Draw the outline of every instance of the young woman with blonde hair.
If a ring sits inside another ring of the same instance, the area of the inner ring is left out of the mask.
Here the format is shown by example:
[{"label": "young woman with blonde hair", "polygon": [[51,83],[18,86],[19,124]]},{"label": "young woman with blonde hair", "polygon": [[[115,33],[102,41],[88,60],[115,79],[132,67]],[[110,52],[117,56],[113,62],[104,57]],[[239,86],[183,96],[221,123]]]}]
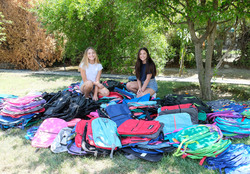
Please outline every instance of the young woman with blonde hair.
[{"label": "young woman with blonde hair", "polygon": [[90,47],[89,47],[85,50],[83,58],[80,63],[79,67],[81,74],[82,80],[80,85],[80,89],[81,91],[85,96],[85,98],[89,98],[91,93],[93,92],[93,94],[92,99],[96,101],[98,100],[98,95],[104,96],[108,96],[109,94],[109,90],[106,88],[99,82],[100,80],[101,75],[103,67],[102,66],[99,61],[97,54],[94,48]]}]

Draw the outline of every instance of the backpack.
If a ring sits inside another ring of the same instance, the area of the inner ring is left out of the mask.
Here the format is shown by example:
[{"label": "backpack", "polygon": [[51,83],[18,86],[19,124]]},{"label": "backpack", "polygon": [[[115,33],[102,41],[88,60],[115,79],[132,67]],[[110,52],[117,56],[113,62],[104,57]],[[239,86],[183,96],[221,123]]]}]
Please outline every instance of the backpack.
[{"label": "backpack", "polygon": [[76,133],[76,125],[75,125],[71,132],[69,136],[69,141],[67,143],[67,150],[69,154],[83,156],[83,155],[87,155],[88,153],[81,148],[83,147],[77,147],[75,142],[75,138],[77,134]]},{"label": "backpack", "polygon": [[40,126],[34,126],[30,128],[27,130],[27,132],[25,136],[24,136],[26,139],[31,141],[33,138],[39,127]]},{"label": "backpack", "polygon": [[136,94],[133,93],[126,90],[122,88],[122,89],[116,87],[115,86],[114,91],[119,93],[124,96],[124,98],[132,99],[136,97]]},{"label": "backpack", "polygon": [[72,128],[66,127],[64,128],[62,128],[56,137],[53,141],[50,147],[50,148],[53,153],[57,153],[66,152],[67,150],[68,141],[70,140],[70,136],[72,131]]},{"label": "backpack", "polygon": [[[206,159],[207,165],[203,166],[206,168],[211,169],[219,169],[220,171],[220,173],[222,173],[222,169],[225,168],[225,172],[229,171],[244,165],[250,164],[250,147],[249,145],[241,144],[231,144],[225,151],[215,157],[209,157]],[[247,173],[246,170],[243,170],[243,171]]]},{"label": "backpack", "polygon": [[109,153],[111,158],[113,157],[113,151],[122,146],[117,132],[117,126],[115,122],[107,118],[93,118],[95,119],[87,120],[82,120],[76,124],[76,133],[75,142],[77,147],[82,147],[83,150],[96,156],[98,155],[96,154],[101,154],[105,155]]},{"label": "backpack", "polygon": [[219,111],[221,112],[217,112],[209,113],[207,115],[207,119],[210,121],[215,121],[213,120],[217,117],[221,117],[236,118],[242,118],[243,116],[237,112],[231,111]]},{"label": "backpack", "polygon": [[195,96],[194,96],[187,94],[177,95],[179,94],[168,94],[164,99],[160,100],[157,102],[163,106],[170,106],[180,104],[192,103],[193,104],[196,106],[199,112],[203,111],[207,113],[212,113],[211,106],[209,106],[201,100]]},{"label": "backpack", "polygon": [[147,143],[152,139],[148,138],[140,137],[131,136],[133,137],[129,136],[127,137],[121,137],[121,144],[124,145],[134,144],[143,143]]},{"label": "backpack", "polygon": [[191,118],[189,114],[187,113],[178,113],[174,114],[170,114],[160,115],[154,120],[161,122],[162,123],[164,123],[163,134],[164,132],[164,138],[165,140],[169,139],[169,138],[168,134],[173,133],[184,128],[192,125]]},{"label": "backpack", "polygon": [[107,81],[103,81],[102,83],[104,86],[105,87],[110,91],[114,91],[115,86],[116,87],[122,89],[123,89],[124,86],[123,83],[119,82],[120,81],[110,80],[105,80]]},{"label": "backpack", "polygon": [[250,134],[250,119],[246,118],[238,118],[216,117],[214,121],[216,124],[221,130],[223,134],[226,138],[239,138],[248,137]]},{"label": "backpack", "polygon": [[52,143],[61,129],[67,127],[67,122],[59,118],[48,118],[43,121],[32,140],[31,144],[33,147],[44,148],[48,148]]},{"label": "backpack", "polygon": [[7,99],[6,100],[7,103],[13,106],[22,106],[30,103],[34,101],[42,100],[42,95],[27,95],[23,97],[22,97]]},{"label": "backpack", "polygon": [[159,115],[157,113],[158,108],[157,103],[156,101],[142,101],[140,102],[129,102],[128,104],[129,108],[132,113],[132,117],[135,119],[139,119],[152,120]]},{"label": "backpack", "polygon": [[119,126],[117,130],[120,136],[132,136],[149,138],[154,139],[158,137],[162,131],[164,126],[164,124],[159,122],[160,121],[152,121],[138,120],[131,119],[127,120]]},{"label": "backpack", "polygon": [[242,113],[241,111],[241,115],[242,115],[250,119],[250,108],[246,108]]},{"label": "backpack", "polygon": [[189,103],[185,104],[182,104],[170,106],[164,106],[159,109],[159,115],[171,114],[178,113],[188,113],[190,115],[192,123],[194,124],[198,124],[198,109],[193,104]]},{"label": "backpack", "polygon": [[123,102],[124,103],[128,104],[132,102],[133,103],[137,102],[136,103],[140,102],[149,101],[150,99],[150,94],[148,94],[150,93],[146,94],[143,96],[136,98],[128,99],[124,99]]},{"label": "backpack", "polygon": [[172,140],[175,142],[179,143],[178,149],[177,150],[174,154],[174,156],[178,156],[182,155],[184,159],[187,156],[193,159],[203,159],[199,162],[201,166],[206,157],[214,157],[222,152],[226,149],[228,148],[232,141],[228,140],[223,140],[222,137],[223,136],[220,130],[216,125],[208,124],[203,125],[199,124],[200,125],[193,125],[185,128],[176,133],[176,134]]},{"label": "backpack", "polygon": [[51,117],[55,117],[63,119],[67,121],[71,120],[75,118],[80,118],[84,119],[90,112],[94,111],[100,107],[100,104],[95,101],[91,100],[87,100],[82,94],[76,93],[72,93],[69,91],[65,91],[61,93],[60,97],[59,97],[51,103],[47,104],[46,108],[48,109],[45,111],[43,119],[49,118]]},{"label": "backpack", "polygon": [[0,115],[0,127],[3,131],[4,130],[15,127],[21,127],[19,128],[23,129],[27,126],[30,121],[31,124],[31,122],[36,120],[40,118],[37,115],[33,114],[28,114],[26,115],[25,115],[21,117],[17,118],[13,118],[8,116],[4,116]]},{"label": "backpack", "polygon": [[132,114],[130,110],[129,109],[127,104],[116,104],[112,105],[108,105],[105,109],[105,110],[110,118],[112,120],[116,123],[118,127],[125,121],[132,118]]}]

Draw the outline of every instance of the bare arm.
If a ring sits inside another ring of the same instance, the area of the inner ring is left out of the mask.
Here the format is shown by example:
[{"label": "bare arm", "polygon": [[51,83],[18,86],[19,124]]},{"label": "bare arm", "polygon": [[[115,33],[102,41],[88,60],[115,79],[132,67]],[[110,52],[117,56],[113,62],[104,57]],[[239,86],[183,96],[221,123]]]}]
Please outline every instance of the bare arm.
[{"label": "bare arm", "polygon": [[142,89],[142,92],[144,92],[152,76],[152,74],[147,74],[146,79],[144,82],[144,83],[141,89]]},{"label": "bare arm", "polygon": [[141,92],[142,87],[141,84],[141,80],[137,79],[138,89],[137,94],[141,93],[142,91]]},{"label": "bare arm", "polygon": [[81,75],[83,82],[86,82],[87,81],[86,72],[85,70],[81,68],[80,70],[81,74]]},{"label": "bare arm", "polygon": [[94,85],[98,86],[99,88],[103,88],[103,86],[104,85],[100,84],[100,79],[102,71],[101,69],[99,72],[98,70],[98,73],[96,77],[96,82],[95,80]]}]

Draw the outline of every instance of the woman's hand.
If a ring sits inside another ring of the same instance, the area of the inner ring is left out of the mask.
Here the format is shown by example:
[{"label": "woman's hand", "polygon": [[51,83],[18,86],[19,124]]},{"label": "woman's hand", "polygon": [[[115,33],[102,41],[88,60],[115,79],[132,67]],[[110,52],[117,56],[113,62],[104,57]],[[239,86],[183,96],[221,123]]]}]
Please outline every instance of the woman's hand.
[{"label": "woman's hand", "polygon": [[104,87],[101,83],[97,82],[92,83],[95,85],[100,89],[104,88]]},{"label": "woman's hand", "polygon": [[98,99],[98,96],[97,95],[93,95],[92,99],[95,101],[99,100]]},{"label": "woman's hand", "polygon": [[142,89],[143,88],[139,88],[137,92],[137,95],[143,92]]},{"label": "woman's hand", "polygon": [[100,89],[104,88],[104,87],[100,82],[99,84],[98,82],[97,87]]}]

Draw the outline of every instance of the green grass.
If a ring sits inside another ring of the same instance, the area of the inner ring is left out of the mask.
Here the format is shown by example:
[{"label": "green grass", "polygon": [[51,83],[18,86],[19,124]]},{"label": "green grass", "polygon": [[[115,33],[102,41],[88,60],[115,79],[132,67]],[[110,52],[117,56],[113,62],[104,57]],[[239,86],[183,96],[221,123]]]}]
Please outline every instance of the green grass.
[{"label": "green grass", "polygon": [[[24,130],[16,129],[12,129],[4,131],[0,130],[0,162],[0,169],[1,173],[81,173],[102,173],[106,174],[129,173],[133,174],[142,173],[167,173],[171,174],[182,173],[190,174],[197,173],[219,173],[219,170],[214,171],[208,170],[199,165],[199,160],[193,160],[188,158],[184,159],[180,157],[175,157],[170,154],[166,154],[160,162],[155,163],[144,161],[139,159],[135,160],[129,160],[124,157],[123,154],[116,153],[113,159],[101,157],[96,158],[92,156],[80,157],[71,155],[66,153],[54,154],[48,149],[41,149],[36,152],[36,148],[31,147],[31,142],[25,139],[24,136],[28,127]],[[0,94],[11,94],[19,96],[27,95],[30,92],[56,92],[65,89],[72,83],[80,81],[81,77],[72,77],[62,76],[18,74],[14,73],[0,73],[0,80],[1,85],[0,90]],[[190,86],[197,87],[198,84],[178,82],[168,82],[158,81],[159,91],[157,97],[163,98],[167,94],[173,93],[181,88],[185,93]],[[243,139],[233,140],[234,143],[241,143],[250,144],[250,138],[245,138]],[[246,91],[250,89],[247,87],[240,89]],[[38,125],[42,122],[36,124]]]}]

